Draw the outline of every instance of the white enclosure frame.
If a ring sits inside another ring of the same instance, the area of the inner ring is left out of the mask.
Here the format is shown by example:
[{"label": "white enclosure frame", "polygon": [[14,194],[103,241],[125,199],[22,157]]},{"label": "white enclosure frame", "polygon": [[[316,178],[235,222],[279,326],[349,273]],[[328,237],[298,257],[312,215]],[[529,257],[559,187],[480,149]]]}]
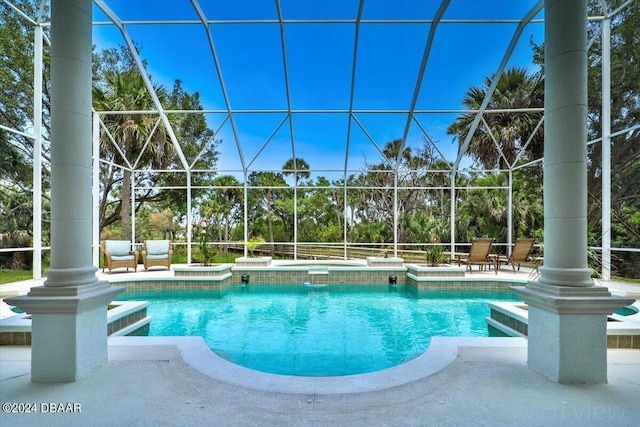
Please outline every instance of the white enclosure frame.
[{"label": "white enclosure frame", "polygon": [[[544,23],[537,17],[543,9],[543,0],[538,0],[520,20],[470,19],[464,23],[517,24],[517,28],[494,75],[485,99],[477,111],[461,110],[419,110],[416,106],[435,36],[439,26],[461,22],[443,18],[451,0],[442,0],[433,18],[428,20],[366,20],[361,16],[366,0],[360,0],[357,15],[353,20],[294,19],[290,20],[284,17],[279,0],[275,0],[278,19],[210,20],[197,0],[190,1],[198,16],[198,21],[179,20],[128,21],[122,19],[111,9],[109,0],[94,0],[94,4],[109,18],[109,22],[94,22],[94,25],[110,25],[118,28],[138,67],[154,102],[155,110],[177,152],[187,180],[186,191],[188,212],[191,216],[191,175],[194,171],[194,162],[188,164],[166,114],[174,113],[222,113],[226,115],[220,127],[229,121],[235,141],[242,170],[217,172],[235,172],[243,175],[244,223],[245,256],[248,237],[248,178],[253,163],[280,128],[288,120],[292,157],[296,158],[295,128],[293,118],[295,114],[347,114],[348,120],[344,168],[340,170],[345,180],[344,197],[345,217],[347,210],[347,178],[350,172],[362,172],[347,169],[351,127],[357,126],[366,134],[382,156],[380,145],[369,134],[357,117],[363,113],[394,113],[407,115],[401,150],[405,146],[411,125],[415,124],[429,141],[430,136],[417,117],[422,114],[455,113],[475,113],[475,118],[471,129],[449,171],[450,185],[442,188],[451,192],[451,252],[455,251],[455,192],[462,190],[455,185],[455,177],[461,170],[461,163],[476,128],[481,125],[488,127],[483,115],[501,112],[487,109],[490,98],[526,26]],[[131,25],[158,25],[165,24],[198,25],[204,29],[226,107],[220,110],[175,111],[163,109],[127,28]],[[297,110],[292,107],[289,80],[285,26],[301,24],[336,24],[355,25],[355,35],[349,104],[348,109],[334,109]],[[420,23],[429,24],[429,32],[423,53],[411,103],[405,110],[361,110],[354,108],[354,96],[359,35],[362,25]],[[282,56],[287,106],[284,110],[257,109],[243,110],[232,108],[224,78],[224,71],[220,63],[212,30],[217,25],[249,25],[254,24],[272,24],[280,27]],[[611,250],[640,252],[639,248],[611,248],[611,192],[611,138],[637,129],[640,125],[612,132],[610,101],[610,19],[634,1],[629,0],[616,10],[610,11],[605,0],[601,0],[603,15],[589,18],[601,23],[602,57],[602,137],[589,143],[602,142],[602,248],[602,275],[604,280],[611,280]],[[28,17],[9,0],[1,0],[34,27],[34,100],[33,135],[0,124],[1,129],[31,138],[34,142],[33,173],[34,178],[33,199],[33,278],[41,278],[42,230],[42,163],[41,150],[43,142],[42,127],[42,76],[43,44],[49,42],[45,30],[49,25],[44,16],[47,0],[40,0],[38,17]],[[245,160],[242,140],[235,118],[244,113],[283,113],[285,117],[265,142],[254,158]],[[97,206],[99,186],[97,172],[99,167],[98,136],[102,116],[111,112],[94,112],[94,174],[93,187],[94,209],[94,263],[98,266],[99,231]],[[521,152],[505,172],[509,174],[509,184],[506,188],[508,207],[508,251],[513,240],[512,217],[512,172],[542,159],[516,166],[521,156]],[[394,255],[398,254],[398,176],[400,172],[398,158],[394,164],[394,238],[393,247]],[[293,187],[294,197],[294,259],[297,255],[297,232],[297,192],[299,187],[296,182]],[[187,229],[188,261],[191,262],[192,218],[188,217],[186,223]],[[129,166],[132,172],[132,204],[135,200],[135,185],[135,163]],[[344,256],[347,256],[347,224],[344,220]],[[539,109],[509,110],[515,112],[543,112]],[[133,218],[132,240],[135,240],[135,218]],[[444,158],[437,145],[433,144],[438,153]],[[1,251],[16,251],[15,247]],[[543,124],[542,118],[536,130]]]}]

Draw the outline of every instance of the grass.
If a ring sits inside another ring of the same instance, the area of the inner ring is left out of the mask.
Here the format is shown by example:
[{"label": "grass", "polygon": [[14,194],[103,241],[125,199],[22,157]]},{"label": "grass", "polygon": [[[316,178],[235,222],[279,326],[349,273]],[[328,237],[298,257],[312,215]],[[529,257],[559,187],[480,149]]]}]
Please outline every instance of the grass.
[{"label": "grass", "polygon": [[0,269],[0,284],[33,279],[33,274],[31,270],[20,270]]},{"label": "grass", "polygon": [[619,277],[615,277],[615,276],[611,278],[613,279],[611,280],[616,281],[627,283],[640,284],[640,279],[627,278]]}]

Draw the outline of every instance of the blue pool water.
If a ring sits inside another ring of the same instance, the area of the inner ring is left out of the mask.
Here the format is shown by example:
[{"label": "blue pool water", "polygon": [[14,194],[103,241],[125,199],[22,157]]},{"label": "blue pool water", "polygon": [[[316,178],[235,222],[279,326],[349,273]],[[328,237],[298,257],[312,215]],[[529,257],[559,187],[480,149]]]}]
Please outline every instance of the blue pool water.
[{"label": "blue pool water", "polygon": [[310,376],[337,376],[370,372],[394,366],[418,356],[428,348],[432,336],[488,336],[485,317],[489,315],[488,301],[518,300],[510,291],[472,292],[433,292],[417,298],[403,292],[389,292],[388,287],[368,287],[366,291],[309,290],[301,286],[277,290],[251,286],[247,288],[236,287],[222,296],[211,291],[164,291],[126,292],[118,300],[149,300],[148,313],[152,318],[149,336],[202,336],[209,347],[219,355],[239,365],[269,373]]}]

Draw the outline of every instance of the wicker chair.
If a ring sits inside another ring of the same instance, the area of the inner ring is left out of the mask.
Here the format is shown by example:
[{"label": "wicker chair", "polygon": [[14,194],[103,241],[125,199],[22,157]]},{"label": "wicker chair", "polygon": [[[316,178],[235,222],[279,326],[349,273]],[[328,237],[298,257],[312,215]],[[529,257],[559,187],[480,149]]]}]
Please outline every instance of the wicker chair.
[{"label": "wicker chair", "polygon": [[162,266],[170,269],[173,251],[170,240],[144,240],[144,247],[141,253],[145,271],[154,266]]},{"label": "wicker chair", "polygon": [[103,255],[103,271],[108,267],[110,274],[113,269],[126,267],[126,269],[132,268],[135,272],[137,268],[138,258],[138,251],[131,251],[131,241],[125,240],[106,240],[101,242],[101,248]]}]

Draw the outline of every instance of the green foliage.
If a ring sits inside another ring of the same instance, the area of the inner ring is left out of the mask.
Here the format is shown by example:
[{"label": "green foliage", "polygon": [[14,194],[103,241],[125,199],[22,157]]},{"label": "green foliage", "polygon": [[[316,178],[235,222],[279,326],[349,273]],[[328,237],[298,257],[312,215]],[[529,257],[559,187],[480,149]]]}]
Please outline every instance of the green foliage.
[{"label": "green foliage", "polygon": [[[31,260],[32,256],[31,252],[19,251],[13,252],[0,252],[0,268],[8,268],[16,270],[27,270],[31,264]],[[0,248],[19,248],[30,247],[32,244],[32,236],[28,231],[22,230],[16,230],[14,231],[9,231],[4,233],[0,233]]]},{"label": "green foliage", "polygon": [[[535,128],[542,117],[542,112],[510,113],[490,114],[483,116],[489,128],[482,124],[477,127],[470,141],[467,152],[477,163],[487,169],[492,169],[497,166],[501,169],[505,169],[514,164],[518,152],[524,149],[529,159],[534,160],[542,157],[544,136],[542,126],[534,133]],[[504,71],[488,104],[487,109],[522,108],[543,107],[543,82],[539,75],[530,75],[525,67],[514,67]],[[482,86],[471,86],[461,103],[468,109],[479,109],[491,85],[493,76],[485,78]],[[458,137],[459,144],[464,143],[477,113],[465,113],[458,116],[446,132]],[[499,152],[495,147],[496,141],[500,148]],[[531,141],[527,146],[527,142],[532,135]]]},{"label": "green foliage", "polygon": [[[608,0],[608,14],[628,3],[611,21],[611,64],[610,69],[611,91],[611,128],[613,132],[636,126],[640,121],[640,80],[638,76],[638,65],[640,58],[640,2],[626,2],[622,0]],[[623,133],[611,139],[611,214],[612,218],[611,241],[613,247],[630,248],[640,248],[640,234],[629,212],[640,212],[640,128]],[[602,143],[588,145],[588,169],[587,174],[588,196],[588,219],[590,232],[588,245],[601,246],[602,190]],[[602,137],[602,46],[600,37],[594,37],[594,43],[588,53],[588,140],[594,140]],[[640,277],[640,261],[635,253],[619,251],[611,266],[614,274],[619,276]],[[603,15],[602,2],[589,0],[589,15]],[[543,67],[544,45],[534,45],[534,62]],[[588,24],[589,37],[600,35],[601,30],[600,21]]]},{"label": "green foliage", "polygon": [[393,240],[393,234],[392,229],[382,221],[374,222],[363,221],[352,228],[352,229],[349,235],[349,241],[357,243],[378,243],[382,244],[390,242]]},{"label": "green foliage", "polygon": [[435,246],[428,246],[425,250],[425,258],[428,266],[437,266],[441,264],[445,261],[444,252],[444,248],[439,245]]},{"label": "green foliage", "polygon": [[26,280],[32,279],[33,275],[31,270],[15,269],[6,269],[0,268],[0,284],[8,283]]},{"label": "green foliage", "polygon": [[[416,242],[446,242],[450,240],[449,223],[448,219],[440,216],[434,216],[425,211],[419,211],[407,217],[406,234],[409,241]],[[429,248],[426,245],[425,249]]]},{"label": "green foliage", "polygon": [[[26,134],[33,133],[33,119],[34,29],[6,3],[2,2],[0,8],[0,124],[7,127]],[[32,161],[34,150],[33,140],[19,133],[0,129],[0,218],[0,234],[30,235],[33,225],[33,205],[32,198],[33,186]],[[43,79],[42,92],[44,120],[42,124],[42,162],[43,168],[41,181],[43,192],[42,206],[43,216],[47,217],[50,204],[47,190],[50,186],[49,161],[49,146],[46,141],[50,138],[49,105],[50,86],[49,81],[49,46],[45,43],[43,47]],[[37,16],[38,8],[34,2],[26,0],[17,0],[11,3],[33,17]],[[13,262],[27,266],[31,263],[31,254],[24,253],[16,256]],[[49,241],[49,224],[45,221],[42,227],[42,236],[44,241]],[[46,16],[49,7],[45,5],[43,12]],[[0,257],[5,259],[10,256],[6,254]],[[18,262],[17,257],[23,260]]]},{"label": "green foliage", "polygon": [[196,258],[200,264],[204,266],[208,266],[212,264],[217,253],[215,249],[211,247],[208,241],[207,233],[201,233],[198,244],[196,252]]},{"label": "green foliage", "polygon": [[256,237],[254,238],[250,238],[247,242],[247,249],[249,252],[250,256],[253,256],[254,252],[257,247],[265,242],[264,238],[260,237]]},{"label": "green foliage", "polygon": [[[333,181],[321,176],[311,177],[309,164],[303,158],[288,158],[280,172],[252,172],[247,180],[247,231],[250,236],[268,236],[268,242],[309,242],[342,242],[346,230],[349,242],[383,244],[394,241],[420,248],[436,262],[438,243],[450,241],[450,164],[441,160],[427,136],[421,144],[397,139],[385,143],[378,159],[366,159],[363,170]],[[152,169],[185,169],[162,122],[154,131],[158,118],[155,114],[103,116],[104,124],[117,138],[120,149],[131,163],[139,159],[135,182],[145,184],[135,192],[136,206],[128,206],[131,177],[119,167],[126,163],[104,132],[101,136],[101,156],[105,160],[100,171],[100,223],[103,236],[129,238],[126,212],[136,211],[136,239],[165,236],[180,239],[188,202],[183,189],[158,189],[163,186],[185,187],[185,176],[180,173],[155,173]],[[244,237],[245,185],[232,176],[216,176],[219,142],[209,127],[204,114],[172,114],[167,116],[188,163],[203,171],[191,175],[192,185],[193,214],[208,223],[214,240],[221,242],[217,260],[227,256],[224,243]],[[30,129],[33,112],[33,29],[6,4],[0,2],[0,123],[25,132]],[[636,67],[640,60],[640,2],[631,2],[612,22],[612,130],[625,129],[640,122],[640,81]],[[612,138],[612,244],[623,248],[640,248],[640,129],[636,129]],[[32,140],[0,129],[0,232],[30,232],[32,225]],[[132,55],[123,46],[93,53],[95,109],[121,110],[154,107]],[[475,163],[489,169],[514,165],[516,152],[524,147],[542,113],[537,112],[489,114],[475,132],[468,150]],[[505,188],[479,188],[455,192],[455,240],[468,242],[474,236],[489,236],[506,242],[507,218],[507,196]],[[542,168],[536,164],[513,171],[513,237],[536,237],[543,242]],[[521,67],[505,70],[488,108],[542,107],[543,73],[531,74]],[[589,52],[589,139],[601,137],[600,64],[600,42],[598,38]],[[589,145],[589,230],[599,230],[601,213],[601,144]],[[155,86],[161,102],[167,109],[202,110],[199,93],[188,93],[176,79],[172,87]],[[457,187],[507,187],[507,175],[456,173]],[[640,263],[636,254],[620,252],[613,265],[616,274],[639,277]],[[49,46],[44,44],[44,139],[49,140]],[[471,87],[462,102],[467,108],[478,108],[491,82],[489,76],[477,86]],[[519,161],[519,165],[541,157],[543,127],[538,129]],[[463,142],[475,114],[461,114],[447,130]],[[49,177],[49,146],[43,143],[44,211],[47,218]],[[15,0],[15,4],[30,16],[37,15],[37,4],[28,0]],[[173,260],[187,262],[184,247],[177,245]],[[247,242],[251,253],[266,240],[259,238]],[[591,1],[592,15],[602,15],[600,1]],[[598,247],[601,232],[592,232],[588,243]],[[609,0],[610,11],[619,7],[625,0]],[[543,51],[541,45],[533,49],[540,66]],[[591,36],[599,29],[599,23],[590,23]],[[504,156],[494,149],[496,140]],[[49,225],[44,221],[45,241]],[[143,147],[151,135],[149,147]]]},{"label": "green foliage", "polygon": [[[184,185],[184,175],[180,173],[157,173],[153,169],[185,169],[187,165],[182,163],[167,130],[156,113],[138,114],[124,114],[102,115],[103,123],[120,148],[115,147],[108,134],[102,129],[100,146],[101,156],[106,162],[101,165],[101,190],[100,213],[101,228],[117,222],[122,222],[122,236],[130,236],[130,225],[131,209],[140,209],[143,204],[154,204],[158,210],[169,209],[179,216],[186,214],[186,199],[183,191],[154,188]],[[98,111],[120,111],[156,109],[146,84],[130,55],[124,48],[105,50],[93,56],[97,62],[93,93],[94,108]],[[189,114],[185,115],[169,114],[167,117],[186,160],[196,168],[214,170],[218,154],[216,150],[219,141],[213,140],[214,132],[208,128],[203,114]],[[184,91],[180,81],[176,80],[171,93],[162,85],[154,84],[154,90],[160,103],[166,108],[195,110],[202,109],[198,93],[190,94]],[[136,182],[143,182],[148,189],[136,194],[136,206],[130,207],[130,192],[132,175],[127,164],[136,164]],[[210,172],[192,174],[192,186],[197,187],[210,183],[214,174]],[[193,195],[197,197],[200,190],[194,190]],[[123,168],[113,167],[120,164]]]}]

